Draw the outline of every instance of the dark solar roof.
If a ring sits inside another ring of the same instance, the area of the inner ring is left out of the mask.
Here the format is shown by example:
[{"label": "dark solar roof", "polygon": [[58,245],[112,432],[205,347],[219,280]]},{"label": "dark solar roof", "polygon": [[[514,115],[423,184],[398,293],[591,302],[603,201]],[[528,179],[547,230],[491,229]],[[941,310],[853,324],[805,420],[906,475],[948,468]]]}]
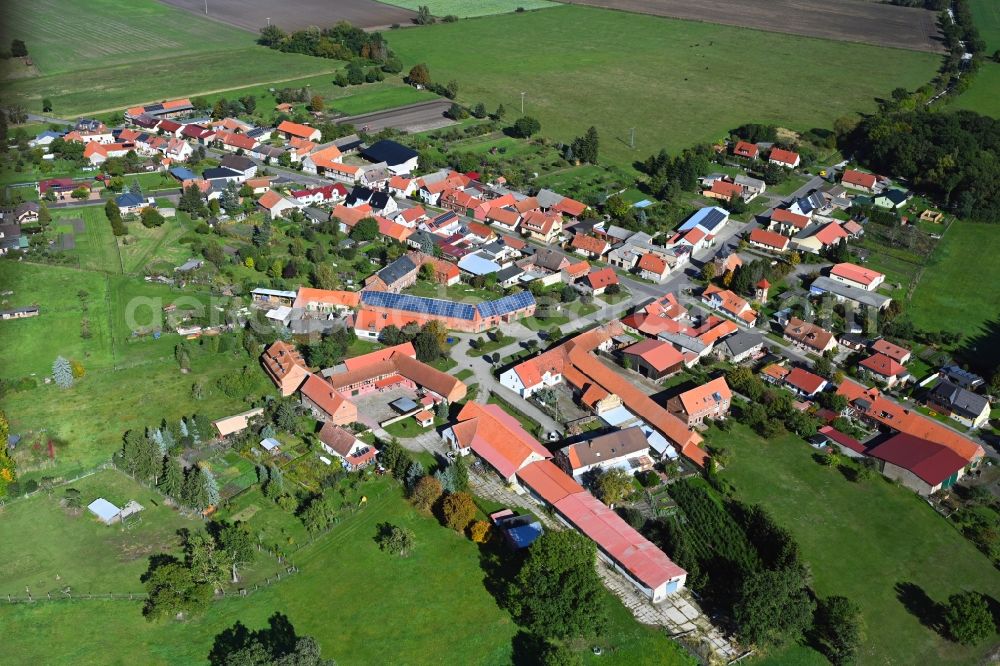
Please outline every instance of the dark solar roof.
[{"label": "dark solar roof", "polygon": [[480,303],[477,308],[481,316],[485,318],[493,316],[501,316],[521,309],[529,306],[535,303],[533,295],[528,291],[523,291],[496,300]]},{"label": "dark solar roof", "polygon": [[471,321],[475,319],[476,308],[469,304],[387,292],[365,291],[361,293],[361,300],[363,304],[379,307],[384,307],[406,311],[467,320]]},{"label": "dark solar roof", "polygon": [[244,174],[225,167],[215,167],[204,170],[202,175],[205,180],[240,177]]},{"label": "dark solar roof", "polygon": [[376,162],[385,162],[392,166],[404,163],[409,160],[418,156],[418,152],[412,149],[390,140],[381,140],[361,151],[361,155],[366,159]]}]

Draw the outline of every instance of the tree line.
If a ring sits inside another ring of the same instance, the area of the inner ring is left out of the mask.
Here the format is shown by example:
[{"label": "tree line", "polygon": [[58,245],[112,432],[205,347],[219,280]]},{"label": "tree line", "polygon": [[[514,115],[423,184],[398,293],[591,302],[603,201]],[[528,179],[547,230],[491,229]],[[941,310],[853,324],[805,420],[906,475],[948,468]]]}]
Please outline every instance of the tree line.
[{"label": "tree line", "polygon": [[850,663],[856,655],[863,637],[860,609],[846,598],[835,596],[817,600],[811,588],[811,576],[801,558],[798,545],[787,531],[782,528],[759,506],[748,506],[731,499],[718,497],[703,481],[683,479],[670,485],[668,492],[677,505],[677,513],[651,521],[644,529],[648,537],[672,556],[676,563],[688,571],[688,584],[702,595],[708,605],[718,608],[727,615],[742,640],[759,646],[778,645],[807,637],[835,664]]},{"label": "tree line", "polygon": [[315,26],[288,33],[273,24],[260,29],[259,44],[287,53],[296,53],[326,58],[349,61],[357,59],[376,63],[386,72],[397,73],[403,70],[401,62],[391,49],[380,32],[367,32],[342,20],[331,27],[321,29]]}]

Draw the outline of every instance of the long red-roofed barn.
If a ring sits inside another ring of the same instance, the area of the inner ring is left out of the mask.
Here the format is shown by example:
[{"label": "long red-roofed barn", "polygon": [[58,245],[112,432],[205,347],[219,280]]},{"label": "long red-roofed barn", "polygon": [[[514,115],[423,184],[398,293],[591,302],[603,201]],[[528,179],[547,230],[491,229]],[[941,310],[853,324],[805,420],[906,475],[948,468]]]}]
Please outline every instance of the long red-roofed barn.
[{"label": "long red-roofed barn", "polygon": [[600,557],[616,568],[655,603],[684,587],[686,572],[623,520],[610,508],[595,498],[562,470],[550,461],[551,454],[512,417],[496,405],[468,402],[458,415],[457,422],[443,432],[443,436],[453,449],[462,454],[474,453],[492,467],[507,481],[527,488],[535,499],[552,508],[560,520],[581,532],[595,543]]}]

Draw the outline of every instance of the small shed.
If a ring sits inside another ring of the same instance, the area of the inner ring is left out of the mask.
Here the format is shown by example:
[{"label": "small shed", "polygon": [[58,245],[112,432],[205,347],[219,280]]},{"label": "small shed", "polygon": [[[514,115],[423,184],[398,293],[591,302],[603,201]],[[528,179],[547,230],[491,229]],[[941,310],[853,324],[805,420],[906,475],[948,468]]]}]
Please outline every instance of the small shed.
[{"label": "small shed", "polygon": [[432,425],[434,421],[434,417],[432,413],[426,410],[421,410],[414,415],[414,418],[421,427],[428,427]]},{"label": "small shed", "polygon": [[98,498],[88,505],[88,510],[98,518],[102,522],[107,525],[111,524],[120,516],[121,510],[116,506],[104,498]]},{"label": "small shed", "polygon": [[260,441],[260,446],[266,450],[270,454],[274,455],[280,452],[280,443],[277,439],[269,437],[264,439]]}]

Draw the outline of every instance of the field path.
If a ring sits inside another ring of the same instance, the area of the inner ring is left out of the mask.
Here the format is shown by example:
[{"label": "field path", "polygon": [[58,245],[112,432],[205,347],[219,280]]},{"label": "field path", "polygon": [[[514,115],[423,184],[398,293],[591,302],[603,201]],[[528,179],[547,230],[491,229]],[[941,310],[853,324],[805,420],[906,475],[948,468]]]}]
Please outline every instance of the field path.
[{"label": "field path", "polygon": [[[334,69],[317,72],[309,75],[273,80],[243,83],[239,85],[209,90],[195,91],[185,94],[188,98],[215,94],[239,90],[250,87],[284,83],[315,77],[335,74],[339,69]],[[155,99],[156,100],[135,101],[108,108],[86,111],[74,114],[80,116],[103,114],[121,110],[124,106],[129,107],[156,103],[163,100]]]}]

